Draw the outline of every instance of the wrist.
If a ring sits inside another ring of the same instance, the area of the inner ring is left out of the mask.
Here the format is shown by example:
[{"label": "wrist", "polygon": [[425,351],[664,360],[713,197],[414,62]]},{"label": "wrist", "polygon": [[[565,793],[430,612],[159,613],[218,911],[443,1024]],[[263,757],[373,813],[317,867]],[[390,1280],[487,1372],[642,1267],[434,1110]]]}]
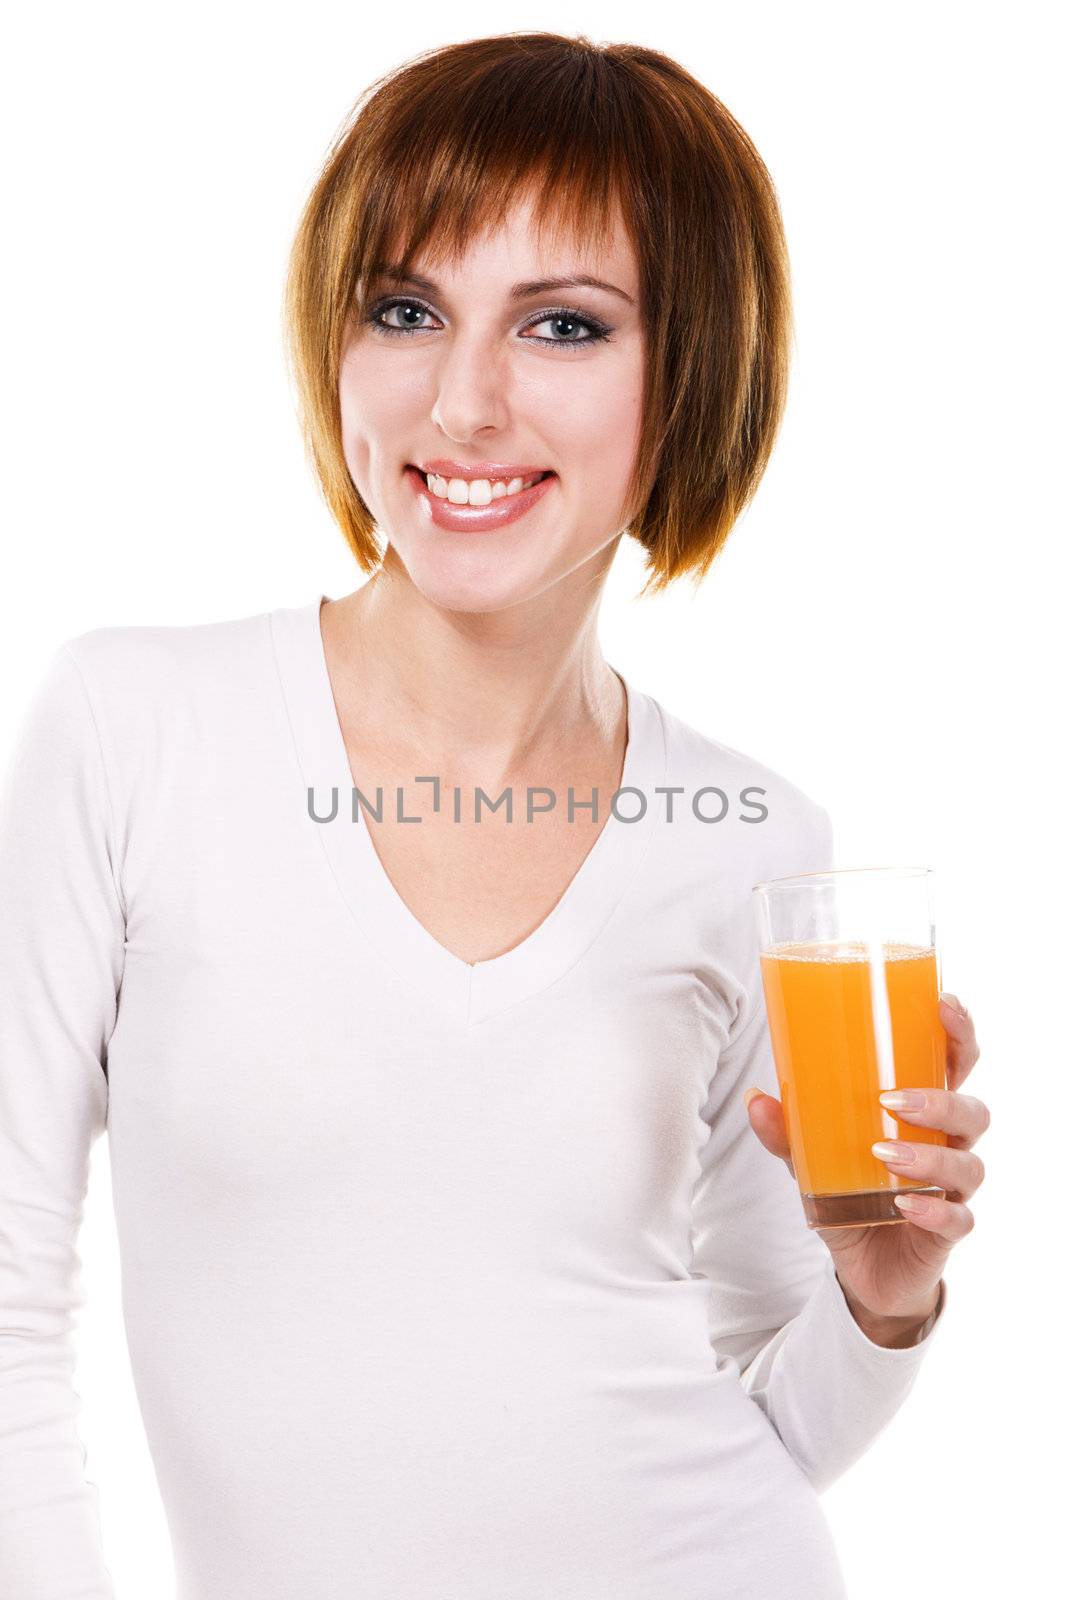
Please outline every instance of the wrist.
[{"label": "wrist", "polygon": [[847,1291],[838,1276],[838,1283],[851,1315],[866,1337],[872,1342],[887,1348],[908,1348],[920,1343],[927,1335],[936,1321],[942,1305],[943,1280],[939,1281],[929,1300],[911,1311],[897,1315],[888,1315],[872,1312]]}]

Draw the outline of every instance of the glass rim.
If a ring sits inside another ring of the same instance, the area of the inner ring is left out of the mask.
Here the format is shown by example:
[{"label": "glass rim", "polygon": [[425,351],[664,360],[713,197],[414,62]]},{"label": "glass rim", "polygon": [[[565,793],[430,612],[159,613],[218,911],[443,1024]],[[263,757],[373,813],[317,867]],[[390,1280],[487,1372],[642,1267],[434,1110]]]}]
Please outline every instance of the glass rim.
[{"label": "glass rim", "polygon": [[879,866],[875,867],[841,868],[792,875],[760,881],[751,887],[754,894],[764,890],[795,885],[803,886],[819,879],[830,881],[853,876],[865,876],[878,879],[892,878],[899,879],[931,877],[935,869],[928,867]]}]

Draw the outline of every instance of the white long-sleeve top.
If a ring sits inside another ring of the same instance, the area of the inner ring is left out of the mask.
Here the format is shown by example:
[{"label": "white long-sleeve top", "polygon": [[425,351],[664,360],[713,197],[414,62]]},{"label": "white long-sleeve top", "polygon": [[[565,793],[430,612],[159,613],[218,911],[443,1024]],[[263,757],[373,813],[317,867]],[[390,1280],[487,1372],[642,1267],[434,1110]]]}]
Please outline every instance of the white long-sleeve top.
[{"label": "white long-sleeve top", "polygon": [[513,951],[471,966],[446,950],[416,921],[384,872],[359,809],[325,663],[317,598],[310,604],[198,627],[102,627],[63,642],[31,700],[9,760],[0,805],[0,1593],[8,1600],[101,1600],[112,1595],[71,1380],[81,1283],[77,1243],[92,1142],[107,1128],[128,1352],[171,1535],[179,1600],[824,1600],[845,1593],[819,1493],[863,1454],[904,1401],[938,1328],[912,1348],[882,1348],[852,1319],[823,1241],[805,1225],[796,1182],[749,1128],[744,1089],[778,1092],[761,989],[751,887],[757,880],[832,864],[828,814],[776,771],[697,732],[629,682],[624,791],[579,871],[547,919]]}]

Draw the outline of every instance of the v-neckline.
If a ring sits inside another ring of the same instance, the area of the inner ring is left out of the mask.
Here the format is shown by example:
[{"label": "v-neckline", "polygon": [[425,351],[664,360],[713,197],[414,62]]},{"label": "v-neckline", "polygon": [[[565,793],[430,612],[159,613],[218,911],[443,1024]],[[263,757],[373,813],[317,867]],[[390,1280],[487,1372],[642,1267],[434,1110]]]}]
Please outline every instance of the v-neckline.
[{"label": "v-neckline", "polygon": [[[659,705],[618,673],[626,691],[628,735],[618,802],[559,900],[536,928],[512,949],[487,960],[470,964],[441,944],[415,916],[387,875],[365,821],[352,822],[351,795],[356,786],[334,698],[321,627],[321,605],[328,597],[320,595],[307,606],[277,609],[268,614],[277,667],[303,784],[300,813],[306,826],[316,828],[336,883],[353,919],[384,961],[407,983],[462,1022],[475,1024],[538,994],[563,977],[584,955],[618,906],[647,851],[662,814],[666,766],[665,728]],[[313,791],[316,816],[329,816],[337,790],[337,814],[331,822],[315,822],[306,803],[308,790]]]}]

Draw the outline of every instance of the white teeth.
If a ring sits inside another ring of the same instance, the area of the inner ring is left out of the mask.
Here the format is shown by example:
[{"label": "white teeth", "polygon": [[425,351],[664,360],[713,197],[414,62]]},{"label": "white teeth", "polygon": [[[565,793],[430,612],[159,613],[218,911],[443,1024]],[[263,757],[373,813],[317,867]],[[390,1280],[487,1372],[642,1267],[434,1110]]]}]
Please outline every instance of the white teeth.
[{"label": "white teeth", "polygon": [[433,494],[455,504],[488,505],[494,500],[515,494],[539,481],[546,474],[537,474],[525,479],[517,477],[507,481],[482,479],[468,480],[456,478],[448,479],[429,473],[427,477],[428,487]]}]

